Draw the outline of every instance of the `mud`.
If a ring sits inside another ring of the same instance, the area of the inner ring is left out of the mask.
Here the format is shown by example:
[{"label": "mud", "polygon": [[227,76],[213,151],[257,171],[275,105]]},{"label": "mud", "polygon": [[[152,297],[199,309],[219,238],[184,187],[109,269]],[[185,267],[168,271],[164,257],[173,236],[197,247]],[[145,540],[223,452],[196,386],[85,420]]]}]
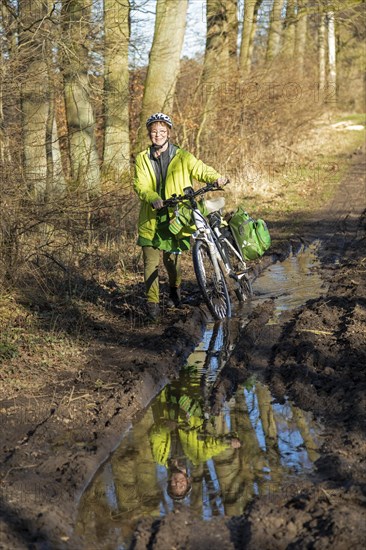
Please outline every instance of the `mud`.
[{"label": "mud", "polygon": [[[365,495],[366,482],[365,461],[366,284],[365,157],[360,151],[353,159],[353,168],[342,183],[333,201],[304,224],[299,235],[286,235],[286,228],[273,225],[274,244],[271,251],[255,267],[255,273],[317,239],[321,241],[320,255],[322,274],[328,285],[326,296],[308,301],[303,307],[279,316],[277,324],[266,324],[274,305],[268,301],[253,313],[241,339],[217,382],[214,405],[234,391],[235,386],[252,374],[267,383],[279,402],[288,397],[303,410],[310,411],[324,426],[323,443],[313,477],[281,485],[279,493],[256,497],[240,516],[213,517],[208,523],[186,508],[179,507],[162,519],[142,518],[135,529],[133,548],[185,549],[204,548],[308,548],[323,549],[363,548],[366,540]],[[166,383],[175,378],[188,355],[201,338],[206,314],[192,283],[186,282],[184,296],[190,300],[181,311],[166,310],[159,326],[143,324],[140,302],[113,301],[120,314],[117,320],[99,319],[90,323],[90,332],[94,337],[88,364],[81,370],[75,369],[47,384],[41,395],[15,400],[2,400],[0,549],[75,549],[91,548],[73,531],[80,497],[98,468],[118,445],[124,432]]]}]

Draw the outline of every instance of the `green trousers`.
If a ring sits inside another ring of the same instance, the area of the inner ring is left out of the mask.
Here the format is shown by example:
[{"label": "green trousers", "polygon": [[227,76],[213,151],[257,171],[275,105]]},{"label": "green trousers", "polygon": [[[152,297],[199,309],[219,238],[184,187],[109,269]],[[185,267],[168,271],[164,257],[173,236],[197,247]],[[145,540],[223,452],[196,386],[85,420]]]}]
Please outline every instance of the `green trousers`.
[{"label": "green trousers", "polygon": [[[154,303],[159,303],[159,283],[158,274],[160,258],[160,250],[151,246],[142,246],[144,265],[144,277],[147,301]],[[163,251],[163,262],[167,272],[169,281],[169,286],[178,288],[181,284],[181,259],[180,254]]]}]

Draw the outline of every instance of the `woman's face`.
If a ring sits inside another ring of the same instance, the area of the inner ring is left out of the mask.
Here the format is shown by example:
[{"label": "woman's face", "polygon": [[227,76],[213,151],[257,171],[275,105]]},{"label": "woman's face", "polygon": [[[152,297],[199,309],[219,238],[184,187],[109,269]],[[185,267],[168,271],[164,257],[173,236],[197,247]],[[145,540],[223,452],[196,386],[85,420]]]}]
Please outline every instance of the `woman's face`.
[{"label": "woman's face", "polygon": [[152,124],[151,124],[149,128],[149,134],[153,145],[163,145],[166,141],[170,135],[168,126],[164,123],[160,122],[156,122]]},{"label": "woman's face", "polygon": [[173,473],[170,479],[170,483],[171,493],[175,496],[179,496],[184,495],[187,491],[189,483],[188,477],[186,473],[182,472],[176,472],[174,473]]}]

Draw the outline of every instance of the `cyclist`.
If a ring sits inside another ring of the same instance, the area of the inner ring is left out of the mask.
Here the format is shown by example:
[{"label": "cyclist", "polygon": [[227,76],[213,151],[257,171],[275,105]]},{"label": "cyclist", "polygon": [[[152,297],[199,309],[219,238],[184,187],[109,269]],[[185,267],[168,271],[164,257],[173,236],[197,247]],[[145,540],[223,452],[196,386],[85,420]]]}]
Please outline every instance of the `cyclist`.
[{"label": "cyclist", "polygon": [[173,126],[171,118],[166,114],[159,112],[151,115],[146,122],[146,126],[151,143],[149,147],[137,155],[135,163],[134,188],[141,202],[138,224],[138,244],[142,247],[144,266],[144,277],[146,292],[148,315],[152,320],[157,320],[160,316],[158,270],[161,250],[163,254],[163,262],[168,275],[170,289],[168,306],[180,307],[181,303],[181,265],[180,256],[181,252],[190,248],[190,231],[183,227],[178,233],[172,232],[171,215],[162,202],[175,194],[179,195],[183,193],[183,189],[193,185],[193,180],[210,183],[217,181],[219,185],[225,185],[227,179],[187,151],[170,142],[171,131]]}]

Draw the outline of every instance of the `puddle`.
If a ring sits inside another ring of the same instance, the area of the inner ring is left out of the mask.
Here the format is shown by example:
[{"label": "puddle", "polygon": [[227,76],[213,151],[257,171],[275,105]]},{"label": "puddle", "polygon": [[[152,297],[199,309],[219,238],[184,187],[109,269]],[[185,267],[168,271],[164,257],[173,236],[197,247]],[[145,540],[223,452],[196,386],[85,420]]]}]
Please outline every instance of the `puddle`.
[{"label": "puddle", "polygon": [[319,246],[319,242],[315,241],[301,253],[297,255],[288,257],[285,261],[276,263],[272,265],[261,274],[255,281],[253,287],[256,300],[265,300],[272,297],[275,298],[275,317],[287,310],[300,306],[310,299],[317,298],[326,293],[326,287],[320,275],[320,262],[317,253]]},{"label": "puddle", "polygon": [[76,530],[91,547],[120,549],[128,548],[138,521],[145,516],[159,518],[181,505],[188,506],[205,520],[218,515],[240,515],[255,495],[275,493],[281,484],[310,473],[318,456],[317,452],[319,428],[312,421],[309,415],[289,403],[279,404],[274,401],[267,387],[252,378],[240,386],[234,397],[224,403],[220,411],[211,412],[209,396],[213,385],[234,343],[232,336],[239,323],[231,322],[208,326],[202,343],[191,355],[178,380],[168,385],[154,400],[141,419],[126,436],[109,461],[102,466],[81,500]]},{"label": "puddle", "polygon": [[[142,417],[125,436],[119,447],[100,469],[81,499],[76,530],[90,547],[121,550],[129,547],[136,525],[145,516],[160,518],[180,505],[187,506],[206,520],[218,515],[240,515],[255,495],[275,493],[283,483],[291,483],[312,472],[319,442],[320,427],[314,423],[309,415],[289,402],[282,404],[275,402],[266,386],[252,378],[238,388],[234,396],[224,401],[221,408],[213,413],[210,397],[215,380],[231,353],[245,318],[234,319],[230,321],[208,325],[201,343],[190,356],[178,379],[167,386],[153,401]],[[299,255],[272,266],[257,278],[254,285],[255,298],[251,307],[261,301],[275,296],[275,316],[324,293],[324,286],[317,269],[316,243]]]}]

